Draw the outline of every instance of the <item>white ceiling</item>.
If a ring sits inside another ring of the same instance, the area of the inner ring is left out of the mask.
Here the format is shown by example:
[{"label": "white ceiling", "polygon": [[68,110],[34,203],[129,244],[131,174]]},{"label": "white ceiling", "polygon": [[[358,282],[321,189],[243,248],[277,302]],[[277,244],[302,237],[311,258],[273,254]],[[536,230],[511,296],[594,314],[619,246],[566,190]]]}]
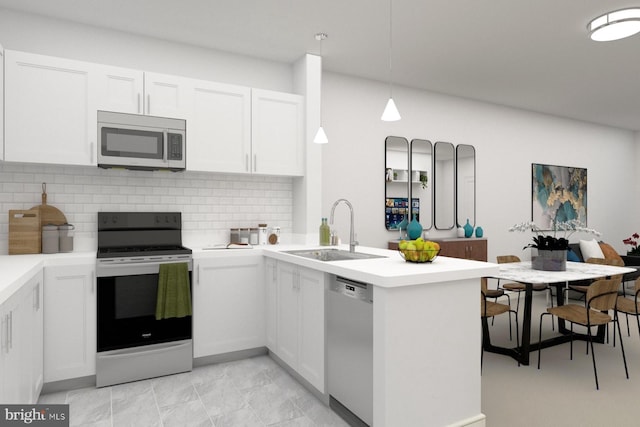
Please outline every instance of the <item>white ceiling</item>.
[{"label": "white ceiling", "polygon": [[[563,1],[555,0],[393,0],[393,80],[395,85],[402,85],[633,130],[640,130],[640,35],[616,42],[596,43],[589,39],[586,26],[590,19],[605,12],[628,6],[640,6],[640,1],[604,0]],[[301,0],[0,0],[0,7],[50,16],[118,30],[279,61],[293,62],[306,52],[319,53],[320,43],[313,38],[316,32],[325,32],[330,37],[322,43],[324,70],[388,82],[389,0],[328,0],[324,2]],[[402,112],[402,98],[394,98]]]}]

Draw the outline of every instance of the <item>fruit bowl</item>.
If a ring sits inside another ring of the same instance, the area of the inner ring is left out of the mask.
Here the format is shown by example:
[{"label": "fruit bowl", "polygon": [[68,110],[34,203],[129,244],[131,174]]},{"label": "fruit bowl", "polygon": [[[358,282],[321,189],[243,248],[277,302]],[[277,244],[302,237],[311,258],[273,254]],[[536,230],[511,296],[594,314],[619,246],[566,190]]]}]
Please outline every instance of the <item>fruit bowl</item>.
[{"label": "fruit bowl", "polygon": [[439,253],[440,249],[429,249],[417,250],[407,249],[401,250],[399,249],[400,254],[407,262],[418,263],[426,263],[433,262],[437,257]]}]

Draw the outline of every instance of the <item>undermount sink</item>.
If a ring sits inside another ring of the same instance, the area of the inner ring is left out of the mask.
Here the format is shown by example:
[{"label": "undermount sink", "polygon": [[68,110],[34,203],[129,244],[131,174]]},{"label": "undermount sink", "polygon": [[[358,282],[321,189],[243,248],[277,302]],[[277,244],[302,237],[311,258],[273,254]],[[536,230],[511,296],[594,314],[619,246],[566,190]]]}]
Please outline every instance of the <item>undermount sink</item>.
[{"label": "undermount sink", "polygon": [[285,253],[317,260],[324,261],[360,260],[362,259],[381,258],[385,256],[368,254],[359,252],[351,252],[346,250],[334,249],[322,249],[310,250],[306,249],[302,250],[285,251]]}]

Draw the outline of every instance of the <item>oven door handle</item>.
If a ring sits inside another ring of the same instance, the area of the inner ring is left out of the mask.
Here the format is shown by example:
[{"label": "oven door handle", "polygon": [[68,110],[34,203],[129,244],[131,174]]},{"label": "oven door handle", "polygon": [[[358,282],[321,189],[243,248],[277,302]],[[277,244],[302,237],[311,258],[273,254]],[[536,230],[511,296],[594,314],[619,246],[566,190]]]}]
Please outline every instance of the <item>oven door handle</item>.
[{"label": "oven door handle", "polygon": [[[157,274],[159,271],[159,265],[164,262],[153,261],[149,262],[124,263],[120,264],[111,264],[99,263],[96,269],[97,277],[107,277],[133,275],[152,274]],[[177,259],[168,261],[165,263],[182,263],[186,262],[188,265],[188,269],[191,273],[193,266],[192,259]]]},{"label": "oven door handle", "polygon": [[103,353],[99,353],[99,357],[103,359],[110,359],[114,360],[124,358],[128,358],[132,356],[147,356],[160,353],[164,353],[168,350],[173,350],[193,345],[191,340],[185,340],[177,343],[173,342],[153,345],[153,348],[144,350],[140,350],[140,347],[136,347],[108,352],[108,354]]}]

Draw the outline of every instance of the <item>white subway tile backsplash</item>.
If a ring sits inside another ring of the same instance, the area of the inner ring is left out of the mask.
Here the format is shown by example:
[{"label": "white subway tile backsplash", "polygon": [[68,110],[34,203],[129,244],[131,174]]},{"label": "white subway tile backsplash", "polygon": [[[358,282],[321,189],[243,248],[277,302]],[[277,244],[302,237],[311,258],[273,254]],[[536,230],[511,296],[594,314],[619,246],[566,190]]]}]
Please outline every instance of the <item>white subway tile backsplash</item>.
[{"label": "white subway tile backsplash", "polygon": [[189,239],[200,239],[207,243],[222,243],[215,239],[228,239],[228,229],[234,227],[256,227],[259,222],[280,226],[283,233],[290,233],[292,228],[293,179],[288,177],[224,174],[193,172],[188,171],[179,173],[117,170],[106,170],[95,167],[80,167],[0,162],[0,212],[4,212],[0,217],[0,254],[8,254],[8,210],[13,209],[28,209],[41,203],[42,183],[45,182],[48,195],[47,203],[60,209],[76,228],[76,239],[85,241],[84,247],[95,246],[97,211],[179,211],[183,213],[183,229],[191,231],[184,236],[186,245]]}]

